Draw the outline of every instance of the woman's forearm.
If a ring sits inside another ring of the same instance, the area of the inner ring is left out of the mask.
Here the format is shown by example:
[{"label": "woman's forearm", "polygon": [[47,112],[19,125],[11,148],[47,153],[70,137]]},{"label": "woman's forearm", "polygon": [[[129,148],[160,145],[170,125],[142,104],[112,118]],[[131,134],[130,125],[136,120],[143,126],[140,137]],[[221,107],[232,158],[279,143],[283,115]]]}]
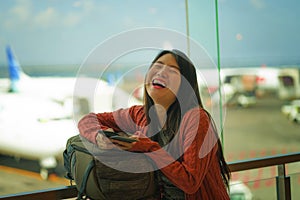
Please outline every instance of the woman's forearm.
[{"label": "woman's forearm", "polygon": [[80,134],[81,135],[90,141],[96,144],[96,139],[98,132],[101,128],[101,125],[100,125],[96,115],[95,113],[89,113],[81,119],[78,123],[78,127]]}]

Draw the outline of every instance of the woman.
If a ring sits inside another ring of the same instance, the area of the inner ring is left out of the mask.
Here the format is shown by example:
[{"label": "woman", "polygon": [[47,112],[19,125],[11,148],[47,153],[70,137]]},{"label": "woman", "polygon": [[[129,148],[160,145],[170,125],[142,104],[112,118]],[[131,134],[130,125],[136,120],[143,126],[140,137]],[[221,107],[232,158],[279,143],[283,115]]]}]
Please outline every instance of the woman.
[{"label": "woman", "polygon": [[[161,187],[160,196],[163,199],[229,199],[228,191],[229,185],[230,172],[224,158],[220,141],[213,121],[210,115],[203,107],[200,96],[198,86],[195,67],[186,55],[178,50],[166,50],[159,53],[152,63],[146,75],[144,87],[144,105],[131,107],[127,109],[122,109],[109,113],[89,114],[80,120],[78,126],[80,134],[103,149],[118,148],[129,151],[138,152],[144,152],[155,164],[158,170],[157,178]],[[133,133],[132,137],[138,141],[131,143],[123,142],[118,140],[108,139],[97,131],[101,129],[104,130],[111,130],[115,132],[120,132]]]}]

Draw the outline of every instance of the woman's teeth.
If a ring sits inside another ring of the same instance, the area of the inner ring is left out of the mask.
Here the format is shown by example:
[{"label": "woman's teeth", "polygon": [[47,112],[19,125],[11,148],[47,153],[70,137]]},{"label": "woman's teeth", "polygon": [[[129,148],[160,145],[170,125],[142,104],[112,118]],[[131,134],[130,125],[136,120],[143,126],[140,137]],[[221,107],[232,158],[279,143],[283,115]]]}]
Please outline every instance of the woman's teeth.
[{"label": "woman's teeth", "polygon": [[166,87],[165,83],[155,79],[152,81],[152,84],[155,86],[157,86],[165,88]]}]

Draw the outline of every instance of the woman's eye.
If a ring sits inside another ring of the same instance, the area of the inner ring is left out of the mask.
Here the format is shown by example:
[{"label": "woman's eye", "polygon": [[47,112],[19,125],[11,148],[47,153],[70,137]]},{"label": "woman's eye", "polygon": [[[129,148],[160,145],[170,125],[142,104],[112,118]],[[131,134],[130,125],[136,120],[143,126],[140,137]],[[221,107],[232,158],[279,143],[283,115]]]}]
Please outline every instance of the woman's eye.
[{"label": "woman's eye", "polygon": [[169,67],[167,68],[169,73],[176,74],[180,74],[180,73],[179,69],[173,67]]},{"label": "woman's eye", "polygon": [[161,63],[154,63],[152,67],[154,69],[159,70],[163,68],[163,67],[167,67],[165,68],[166,72],[174,74],[180,74],[180,70],[179,69],[172,66],[168,66]]},{"label": "woman's eye", "polygon": [[159,69],[163,67],[163,65],[159,63],[156,63],[152,66],[155,67],[157,69]]},{"label": "woman's eye", "polygon": [[175,74],[180,73],[178,69],[171,67],[170,66],[168,71],[171,73],[177,73]]}]

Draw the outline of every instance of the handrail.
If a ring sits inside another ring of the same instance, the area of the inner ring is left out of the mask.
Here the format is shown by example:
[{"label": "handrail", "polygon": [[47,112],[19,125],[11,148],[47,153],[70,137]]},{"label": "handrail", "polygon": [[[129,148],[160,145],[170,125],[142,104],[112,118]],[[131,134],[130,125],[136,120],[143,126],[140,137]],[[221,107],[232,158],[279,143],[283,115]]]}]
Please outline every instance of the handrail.
[{"label": "handrail", "polygon": [[286,172],[285,165],[289,163],[295,162],[299,162],[300,160],[300,152],[296,153],[293,153],[281,155],[264,157],[265,158],[260,158],[242,161],[238,161],[233,163],[229,163],[229,167],[232,172],[255,169],[260,168],[268,167],[277,165],[277,168],[278,172],[276,178],[276,183],[277,199],[280,200],[291,200],[291,194],[290,177],[286,176]]},{"label": "handrail", "polygon": [[6,195],[4,196],[0,196],[0,199],[7,200],[17,200],[15,199],[22,200],[32,200],[36,199],[41,200],[55,200],[66,199],[70,198],[77,197],[78,192],[75,186],[63,186],[65,187],[54,188],[42,190],[40,190],[28,192],[13,194]]},{"label": "handrail", "polygon": [[[229,163],[229,167],[232,172],[236,172],[240,171],[273,166],[277,165],[279,169],[286,164],[294,162],[300,162],[300,152],[296,152],[298,153],[293,153],[266,157],[247,160],[238,161]],[[0,196],[0,200],[10,200],[14,199],[23,200],[27,200],[38,199],[43,200],[62,199],[73,198],[77,196],[77,191],[75,186],[65,186],[65,187],[35,191],[23,193],[13,194],[8,195],[4,196]],[[283,195],[281,189],[278,193],[279,199],[289,199],[291,198],[286,198],[290,195],[283,189]],[[283,196],[285,198],[281,198]]]},{"label": "handrail", "polygon": [[296,152],[298,153],[281,154],[283,155],[269,156],[265,157],[239,161],[231,162],[228,163],[230,168],[231,172],[234,172],[248,170],[259,168],[269,167],[272,166],[285,164],[295,162],[299,162],[300,160],[300,152]]}]

